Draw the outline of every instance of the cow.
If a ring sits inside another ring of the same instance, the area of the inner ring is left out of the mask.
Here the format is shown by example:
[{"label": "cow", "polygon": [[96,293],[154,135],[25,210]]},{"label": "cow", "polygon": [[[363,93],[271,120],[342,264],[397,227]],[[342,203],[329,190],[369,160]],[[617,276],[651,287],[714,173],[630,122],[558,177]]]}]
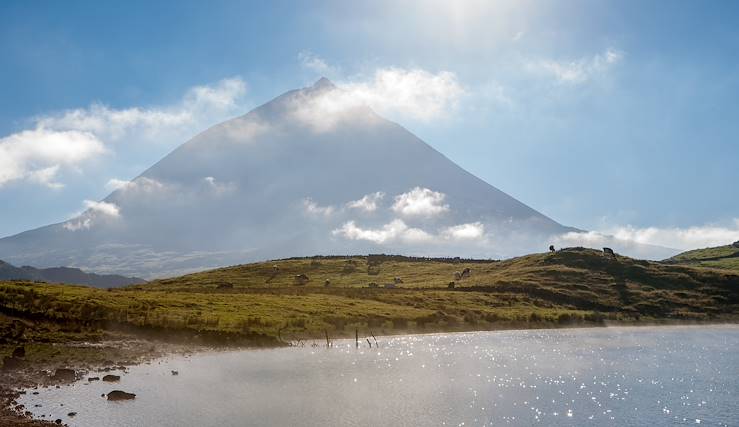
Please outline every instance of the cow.
[{"label": "cow", "polygon": [[462,273],[458,272],[460,271],[455,271],[453,275],[455,280],[461,280],[462,277]]},{"label": "cow", "polygon": [[555,252],[555,248],[554,245],[550,245],[549,247],[549,251],[551,252]]},{"label": "cow", "polygon": [[404,283],[402,279],[399,277],[394,277],[394,284],[400,284]]},{"label": "cow", "polygon": [[324,287],[329,287],[331,284],[330,280],[326,279],[324,282]]},{"label": "cow", "polygon": [[604,246],[603,251],[604,256],[613,257],[615,258],[615,254],[613,250],[611,248],[605,247]]},{"label": "cow", "polygon": [[294,277],[295,284],[298,285],[305,285],[310,280],[308,276],[304,274],[299,274]]},{"label": "cow", "polygon": [[388,289],[392,289],[396,288],[396,287],[395,283],[388,283],[384,285],[384,288]]},{"label": "cow", "polygon": [[371,288],[378,288],[378,284],[374,282],[370,282],[372,283],[369,283],[368,287]]},{"label": "cow", "polygon": [[461,276],[461,278],[469,278],[471,275],[471,270],[470,268],[466,268],[462,271]]},{"label": "cow", "polygon": [[448,289],[454,289],[455,287],[455,282],[453,281],[451,282],[449,282],[447,286]]}]

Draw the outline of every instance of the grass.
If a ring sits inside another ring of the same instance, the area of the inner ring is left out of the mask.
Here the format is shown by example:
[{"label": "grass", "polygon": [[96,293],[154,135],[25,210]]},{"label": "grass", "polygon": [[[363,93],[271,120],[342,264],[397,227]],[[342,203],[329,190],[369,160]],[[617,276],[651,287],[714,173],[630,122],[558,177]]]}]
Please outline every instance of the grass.
[{"label": "grass", "polygon": [[[602,324],[607,321],[630,322],[673,320],[721,321],[739,318],[739,276],[734,272],[636,260],[625,257],[609,258],[594,250],[575,248],[554,253],[535,254],[503,261],[487,261],[409,258],[394,256],[298,258],[234,266],[119,289],[103,290],[88,287],[27,282],[0,282],[0,310],[4,313],[57,325],[71,325],[82,331],[127,329],[166,336],[176,335],[227,342],[274,344],[311,338],[352,336],[357,328],[362,335],[408,332],[428,332]],[[471,277],[455,281],[455,289],[447,288],[455,273],[466,268],[472,269]],[[306,274],[310,280],[304,285],[296,284],[295,275]],[[397,277],[403,281],[394,289],[383,288]]]},{"label": "grass", "polygon": [[681,253],[664,261],[665,263],[697,266],[713,268],[727,269],[739,272],[739,247],[732,245],[722,246],[693,250]]}]

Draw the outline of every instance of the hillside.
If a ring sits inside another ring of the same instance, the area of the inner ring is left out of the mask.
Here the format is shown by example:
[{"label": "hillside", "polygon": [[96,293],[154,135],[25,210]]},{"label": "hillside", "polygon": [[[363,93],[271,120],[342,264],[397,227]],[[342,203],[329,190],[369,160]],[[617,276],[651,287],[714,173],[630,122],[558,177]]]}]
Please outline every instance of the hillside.
[{"label": "hillside", "polygon": [[739,241],[729,245],[693,250],[684,252],[663,261],[670,264],[676,264],[700,266],[733,270],[739,272]]},{"label": "hillside", "polygon": [[[534,254],[502,261],[412,258],[396,256],[298,258],[235,266],[113,290],[19,282],[0,283],[0,311],[9,315],[72,324],[77,323],[107,329],[133,329],[142,332],[154,332],[161,336],[188,336],[207,340],[270,344],[316,338],[353,336],[355,330],[373,335],[407,332],[424,332],[589,325],[601,325],[606,322],[701,321],[736,321],[739,317],[739,273],[637,260],[621,256],[612,259],[593,249],[573,248],[552,253]],[[472,269],[469,278],[455,279],[454,274],[467,268]],[[307,275],[307,282],[296,279],[296,275]],[[397,278],[403,282],[387,288]]]},{"label": "hillside", "polygon": [[145,283],[143,279],[118,275],[102,275],[85,272],[79,269],[67,267],[37,268],[29,266],[16,267],[10,264],[0,260],[0,280],[25,280],[67,284],[78,284],[101,288],[118,287],[136,284]]}]

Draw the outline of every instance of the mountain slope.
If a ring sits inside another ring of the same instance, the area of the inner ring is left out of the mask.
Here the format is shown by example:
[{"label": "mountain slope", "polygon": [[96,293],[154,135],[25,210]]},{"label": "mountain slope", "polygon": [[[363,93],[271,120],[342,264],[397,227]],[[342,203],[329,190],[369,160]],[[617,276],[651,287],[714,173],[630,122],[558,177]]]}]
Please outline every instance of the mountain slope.
[{"label": "mountain slope", "polygon": [[0,239],[0,256],[16,264],[69,265],[100,271],[145,276],[162,276],[253,260],[324,253],[404,252],[410,254],[491,257],[516,255],[549,246],[548,237],[575,230],[563,226],[472,175],[397,124],[384,119],[365,106],[346,102],[343,91],[323,78],[311,87],[286,93],[243,116],[212,127],[182,145],[124,187],[111,193],[101,204],[70,220]]},{"label": "mountain slope", "polygon": [[726,269],[739,271],[739,241],[729,245],[693,250],[684,252],[667,259],[663,261],[664,263],[690,265]]},{"label": "mountain slope", "polygon": [[0,260],[0,280],[25,280],[40,281],[56,283],[86,285],[94,287],[104,288],[117,287],[143,283],[144,280],[133,277],[126,277],[118,275],[100,275],[93,273],[88,273],[76,268],[60,267],[56,267],[40,269],[29,266],[16,267],[12,265]]}]

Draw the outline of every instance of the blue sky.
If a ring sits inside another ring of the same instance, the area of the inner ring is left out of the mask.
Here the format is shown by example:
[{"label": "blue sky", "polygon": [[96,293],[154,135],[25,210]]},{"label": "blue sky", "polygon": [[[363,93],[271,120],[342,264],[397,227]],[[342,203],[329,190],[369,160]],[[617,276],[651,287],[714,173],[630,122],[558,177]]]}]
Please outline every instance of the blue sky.
[{"label": "blue sky", "polygon": [[[683,248],[739,239],[739,102],[739,3],[678,1],[456,2],[157,2],[7,1],[0,3],[0,217],[0,237],[63,220],[84,209],[85,200],[101,200],[119,181],[131,179],[195,133],[229,117],[237,116],[287,90],[310,84],[323,74],[338,84],[362,89],[380,113],[399,122],[466,169],[563,224],[615,234],[645,242]],[[378,87],[380,76],[405,76],[394,86]],[[401,105],[391,91],[408,94],[408,102]]]}]

